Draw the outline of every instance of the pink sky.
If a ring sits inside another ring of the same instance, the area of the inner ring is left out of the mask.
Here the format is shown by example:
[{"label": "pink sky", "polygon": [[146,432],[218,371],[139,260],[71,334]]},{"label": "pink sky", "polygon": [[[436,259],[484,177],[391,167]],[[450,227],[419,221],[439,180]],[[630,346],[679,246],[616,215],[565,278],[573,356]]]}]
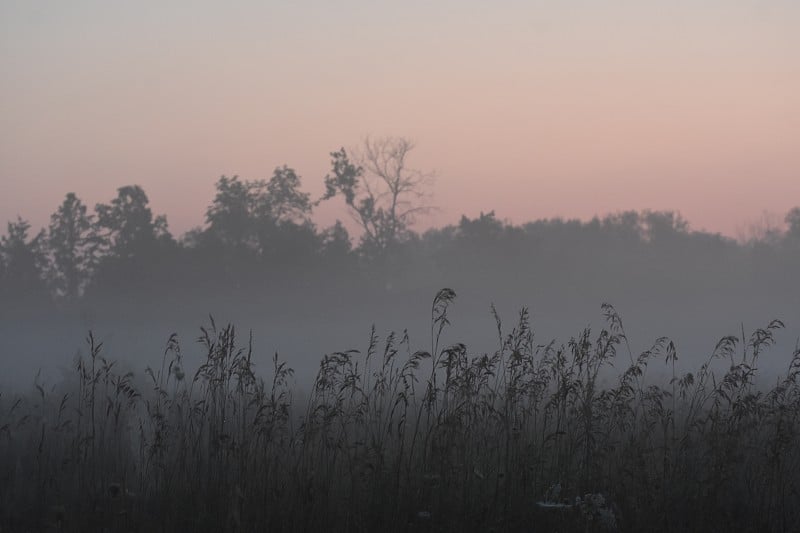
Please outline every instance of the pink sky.
[{"label": "pink sky", "polygon": [[[68,192],[75,191],[87,204],[110,200],[119,185],[142,184],[156,212],[166,213],[175,234],[201,224],[217,178],[223,174],[252,179],[269,177],[274,167],[287,164],[298,170],[307,191],[320,195],[332,150],[355,145],[367,134],[407,136],[417,142],[410,163],[437,173],[433,202],[441,209],[424,222],[438,226],[494,209],[499,217],[515,222],[556,215],[585,218],[625,209],[675,209],[697,228],[732,234],[767,211],[781,216],[800,200],[800,2],[723,0],[654,2],[612,1],[402,2],[389,7],[379,2],[239,2],[233,7],[217,2],[105,2],[101,1],[47,2],[27,0],[0,2],[0,223],[21,215],[41,227]],[[320,209],[316,220],[323,226],[347,215],[338,204]]]}]

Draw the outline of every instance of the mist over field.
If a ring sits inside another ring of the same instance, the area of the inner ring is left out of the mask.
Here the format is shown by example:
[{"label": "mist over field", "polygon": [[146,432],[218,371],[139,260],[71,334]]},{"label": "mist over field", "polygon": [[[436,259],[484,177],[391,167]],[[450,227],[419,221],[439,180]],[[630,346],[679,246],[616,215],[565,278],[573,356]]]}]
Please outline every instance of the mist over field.
[{"label": "mist over field", "polygon": [[439,532],[794,532],[800,527],[800,1],[792,0],[484,2],[457,1],[143,2],[0,0],[0,532]]},{"label": "mist over field", "polygon": [[[299,386],[309,386],[325,353],[365,348],[371,325],[382,336],[407,330],[414,350],[430,345],[430,301],[439,289],[450,286],[459,296],[451,311],[451,340],[466,343],[475,353],[491,353],[499,347],[492,305],[506,325],[514,324],[521,309],[528,308],[538,344],[565,343],[587,326],[598,329],[605,324],[600,304],[611,303],[623,319],[633,352],[645,351],[662,335],[676,343],[681,368],[695,368],[709,356],[720,338],[765,326],[771,319],[782,319],[788,328],[779,334],[779,349],[760,364],[767,374],[785,368],[800,327],[800,285],[793,281],[800,264],[800,213],[794,208],[780,224],[753,226],[746,241],[695,230],[676,212],[626,211],[586,220],[536,219],[517,225],[498,219],[492,210],[463,216],[458,224],[415,231],[411,223],[432,210],[423,175],[407,166],[413,145],[403,138],[366,140],[376,166],[352,164],[345,150],[334,152],[325,195],[313,199],[291,167],[278,167],[268,180],[221,177],[205,211],[205,224],[181,236],[170,233],[167,216],[153,213],[145,190],[137,186],[121,186],[116,197],[91,209],[70,192],[41,232],[21,219],[10,222],[2,239],[0,330],[5,356],[4,387],[27,387],[38,370],[52,382],[86,350],[85,337],[90,330],[105,343],[106,353],[139,372],[160,362],[167,338],[178,332],[189,360],[201,357],[195,341],[203,325],[233,323],[243,338],[252,332],[256,366],[265,366],[276,351],[295,370]],[[344,223],[321,228],[312,220],[319,203],[338,201]]]},{"label": "mist over field", "polygon": [[[345,148],[332,153],[323,195],[313,199],[292,167],[277,167],[268,180],[220,176],[203,225],[177,237],[170,233],[167,216],[153,213],[145,190],[135,185],[119,187],[116,197],[91,209],[70,192],[38,233],[22,218],[10,222],[0,241],[0,318],[4,371],[0,385],[0,480],[0,521],[13,531],[35,523],[48,531],[145,531],[157,528],[199,531],[280,530],[464,530],[665,531],[731,529],[789,531],[800,519],[790,496],[800,481],[796,475],[800,386],[800,286],[793,280],[800,268],[800,207],[787,212],[782,225],[754,226],[747,241],[695,230],[676,212],[626,211],[588,220],[540,219],[517,225],[498,220],[492,211],[461,217],[458,224],[416,232],[413,223],[433,209],[425,193],[431,177],[407,164],[414,145],[405,138],[366,139],[352,158]],[[321,228],[312,220],[315,207],[338,199],[355,235],[341,222]]]}]

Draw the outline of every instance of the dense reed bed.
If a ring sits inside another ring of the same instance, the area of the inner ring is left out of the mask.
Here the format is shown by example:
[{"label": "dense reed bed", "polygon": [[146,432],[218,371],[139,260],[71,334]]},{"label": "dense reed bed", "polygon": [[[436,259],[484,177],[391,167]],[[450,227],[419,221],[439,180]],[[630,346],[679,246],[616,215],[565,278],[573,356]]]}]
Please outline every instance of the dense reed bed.
[{"label": "dense reed bed", "polygon": [[[326,354],[312,388],[298,399],[290,368],[275,355],[270,371],[254,371],[252,341],[240,338],[233,326],[203,328],[199,339],[208,354],[200,368],[186,369],[177,337],[169,338],[161,366],[138,377],[120,370],[90,333],[86,353],[75,362],[75,375],[52,387],[35,381],[36,391],[26,396],[0,396],[0,531],[788,531],[800,529],[800,379],[800,348],[785,355],[787,370],[770,389],[756,387],[757,365],[783,324],[777,320],[747,336],[725,337],[695,373],[676,374],[676,349],[665,337],[641,354],[631,353],[620,318],[612,307],[604,304],[605,327],[599,332],[585,330],[565,344],[535,342],[525,309],[509,331],[497,317],[498,350],[474,356],[465,345],[444,343],[453,290],[443,289],[432,302],[430,347],[415,352],[407,335],[370,336],[366,350]],[[673,376],[661,384],[648,377],[648,368],[657,364]]]}]

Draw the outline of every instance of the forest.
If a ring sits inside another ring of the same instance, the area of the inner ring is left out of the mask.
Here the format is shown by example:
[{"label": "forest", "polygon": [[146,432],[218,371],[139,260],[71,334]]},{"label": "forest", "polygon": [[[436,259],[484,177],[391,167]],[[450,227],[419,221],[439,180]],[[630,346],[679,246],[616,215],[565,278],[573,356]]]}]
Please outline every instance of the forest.
[{"label": "forest", "polygon": [[[301,178],[288,166],[277,167],[269,179],[248,180],[223,176],[215,183],[215,195],[204,214],[205,224],[178,236],[170,232],[166,215],[152,213],[146,192],[137,185],[122,186],[108,203],[98,203],[92,210],[71,191],[52,215],[48,227],[36,231],[22,216],[9,222],[0,242],[0,294],[5,308],[71,303],[155,292],[183,294],[211,284],[217,290],[298,283],[317,290],[350,278],[384,285],[417,279],[412,273],[448,273],[453,284],[491,274],[538,272],[557,285],[559,277],[584,277],[582,269],[614,273],[629,283],[634,278],[657,280],[661,275],[698,283],[713,272],[713,281],[742,282],[747,275],[780,275],[795,271],[800,259],[800,206],[787,212],[784,225],[756,224],[739,240],[693,229],[678,213],[667,211],[627,211],[599,216],[590,220],[536,219],[517,225],[502,221],[491,210],[471,218],[463,214],[458,224],[416,232],[413,224],[435,207],[427,203],[426,189],[432,176],[408,168],[406,158],[414,144],[400,137],[367,141],[356,166],[343,148],[331,154],[331,171],[324,179],[326,193],[316,200],[302,190]],[[355,240],[341,220],[322,229],[313,222],[314,208],[337,197],[343,205],[342,217],[357,234]]]}]

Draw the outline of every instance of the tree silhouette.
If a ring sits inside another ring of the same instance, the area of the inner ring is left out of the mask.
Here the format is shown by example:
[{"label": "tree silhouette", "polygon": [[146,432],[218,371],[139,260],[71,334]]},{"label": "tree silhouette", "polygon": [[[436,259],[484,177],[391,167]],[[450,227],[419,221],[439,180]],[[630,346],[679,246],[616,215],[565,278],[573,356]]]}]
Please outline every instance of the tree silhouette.
[{"label": "tree silhouette", "polygon": [[266,194],[262,191],[256,196],[259,213],[262,217],[270,218],[278,224],[289,223],[301,224],[309,222],[312,209],[309,194],[300,191],[301,182],[294,170],[285,166],[276,168],[271,178],[266,184]]},{"label": "tree silhouette", "polygon": [[312,206],[308,194],[300,191],[301,182],[294,170],[285,166],[276,168],[269,181],[253,182],[254,217],[256,236],[262,258],[268,259],[274,264],[296,264],[310,260],[319,248],[319,240],[311,220]]},{"label": "tree silhouette", "polygon": [[31,299],[39,298],[46,295],[46,285],[44,281],[44,273],[47,268],[47,262],[44,250],[45,232],[41,231],[35,236],[29,239],[30,224],[18,216],[17,222],[9,222],[7,228],[7,234],[0,239],[0,263],[2,267],[0,274],[0,293],[7,298],[20,299],[20,298]]},{"label": "tree silhouette", "polygon": [[787,228],[786,239],[800,245],[800,207],[795,207],[789,211],[785,217],[785,221],[788,227]]},{"label": "tree silhouette", "polygon": [[493,210],[488,213],[481,212],[479,218],[471,219],[463,215],[459,223],[458,230],[458,237],[463,240],[469,241],[475,244],[482,245],[487,245],[497,240],[501,235],[503,231],[503,224],[496,219],[495,213]]},{"label": "tree silhouette", "polygon": [[253,238],[253,221],[254,215],[253,184],[249,182],[241,182],[237,175],[230,178],[222,175],[215,185],[216,193],[213,201],[206,211],[206,221],[208,225],[206,233],[212,240],[225,247],[243,250],[255,248],[255,242]]},{"label": "tree silhouette", "polygon": [[[276,168],[268,179],[249,181],[220,176],[213,200],[205,212],[205,226],[189,231],[176,243],[169,234],[165,216],[154,216],[143,188],[133,185],[119,188],[111,202],[98,204],[93,216],[74,193],[69,193],[51,218],[48,230],[31,237],[30,225],[21,219],[8,225],[8,234],[0,240],[0,296],[27,296],[51,294],[66,299],[118,298],[124,290],[126,297],[174,290],[194,294],[198,286],[213,286],[219,291],[236,288],[255,295],[256,289],[290,292],[350,283],[366,292],[407,284],[411,287],[445,274],[453,283],[493,283],[493,279],[547,280],[550,287],[562,282],[579,292],[581,279],[591,286],[619,290],[637,283],[643,288],[653,281],[672,288],[689,287],[688,280],[713,271],[717,287],[731,284],[755,268],[777,280],[787,276],[800,259],[800,207],[786,214],[787,229],[768,241],[741,246],[721,236],[689,229],[689,225],[679,214],[667,211],[627,211],[583,221],[575,219],[538,219],[518,226],[497,219],[493,211],[471,218],[463,216],[458,224],[427,230],[422,237],[411,230],[416,217],[432,209],[424,201],[432,176],[410,168],[407,161],[414,145],[404,138],[366,139],[352,158],[344,149],[331,153],[332,170],[324,179],[326,191],[318,201],[312,202],[295,170],[285,165]],[[341,195],[345,207],[362,231],[355,251],[341,221],[319,232],[311,219],[315,205]],[[739,261],[741,273],[725,266]]]},{"label": "tree silhouette", "polygon": [[[284,165],[276,168],[269,180],[242,181],[236,176],[230,178],[223,176],[217,182],[215,199],[206,211],[207,224],[205,244],[211,247],[220,246],[243,254],[239,260],[245,261],[247,255],[255,255],[274,264],[296,263],[302,260],[309,260],[320,248],[319,238],[311,221],[312,205],[308,194],[300,190],[301,180],[294,170]],[[241,269],[229,261],[225,270]]]},{"label": "tree silhouette", "polygon": [[323,231],[322,236],[323,253],[330,258],[342,259],[348,256],[352,250],[352,245],[348,231],[344,226],[341,221],[336,220],[335,224]]},{"label": "tree silhouette", "polygon": [[97,259],[98,239],[93,229],[93,217],[87,214],[87,208],[74,193],[68,193],[56,212],[52,215],[46,239],[51,259],[49,277],[56,294],[72,301],[79,296],[89,281]]},{"label": "tree silhouette", "polygon": [[163,291],[166,283],[175,278],[175,243],[167,229],[167,222],[164,216],[153,217],[148,198],[141,187],[134,185],[119,188],[116,197],[108,204],[99,204],[95,207],[96,217],[94,228],[96,233],[100,258],[88,291],[91,297],[118,297],[121,291],[125,291],[128,297],[146,296],[147,290]]},{"label": "tree silhouette", "polygon": [[672,242],[677,238],[688,234],[689,226],[688,222],[677,213],[670,211],[645,211],[640,218],[644,238],[650,242],[656,242],[660,244],[666,244]]},{"label": "tree silhouette", "polygon": [[154,218],[149,205],[149,200],[143,189],[138,185],[119,187],[117,197],[112,200],[110,204],[98,204],[95,209],[97,216],[96,226],[112,256],[123,259],[130,258],[140,254],[145,255],[152,252],[158,242],[169,241],[171,237],[168,232],[166,217],[162,215]]},{"label": "tree silhouette", "polygon": [[432,208],[424,203],[428,187],[434,175],[409,168],[407,164],[408,153],[415,147],[412,142],[404,138],[389,138],[370,139],[366,138],[361,149],[353,158],[357,163],[352,163],[344,148],[331,154],[333,174],[325,177],[326,192],[322,200],[331,198],[338,194],[342,195],[355,220],[362,230],[361,249],[369,255],[380,256],[410,235],[410,228],[417,216],[429,212]]}]

